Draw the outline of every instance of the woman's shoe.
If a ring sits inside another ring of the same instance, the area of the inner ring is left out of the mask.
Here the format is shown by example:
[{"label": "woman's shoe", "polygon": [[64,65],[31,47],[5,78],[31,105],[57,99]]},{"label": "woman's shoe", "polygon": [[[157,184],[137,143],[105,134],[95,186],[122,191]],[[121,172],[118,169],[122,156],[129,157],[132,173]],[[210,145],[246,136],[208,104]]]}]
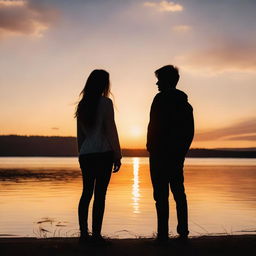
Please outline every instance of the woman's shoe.
[{"label": "woman's shoe", "polygon": [[175,240],[183,244],[187,244],[189,240],[188,235],[179,235],[179,236],[175,238]]},{"label": "woman's shoe", "polygon": [[90,241],[90,243],[98,246],[106,246],[111,244],[111,242],[107,240],[100,235],[92,235]]},{"label": "woman's shoe", "polygon": [[78,241],[80,245],[83,245],[88,243],[90,239],[90,237],[88,233],[83,235],[82,234],[79,238],[79,241]]}]

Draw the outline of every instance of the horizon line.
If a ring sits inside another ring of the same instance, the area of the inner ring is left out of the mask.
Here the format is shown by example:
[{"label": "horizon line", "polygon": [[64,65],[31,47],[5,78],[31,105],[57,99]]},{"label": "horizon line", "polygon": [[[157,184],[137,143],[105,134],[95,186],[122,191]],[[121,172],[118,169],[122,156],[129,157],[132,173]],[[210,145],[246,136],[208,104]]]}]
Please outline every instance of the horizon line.
[{"label": "horizon line", "polygon": [[[72,138],[76,139],[78,137],[74,136],[70,136],[52,135],[29,135],[11,134],[0,134],[0,137],[16,136],[17,137],[37,137],[54,138]],[[242,149],[256,149],[256,147],[223,147],[207,148],[194,147],[189,149],[190,150],[200,149],[210,150],[218,150],[235,149],[237,150]],[[145,150],[147,151],[146,147],[137,147],[135,148],[123,147],[122,150]]]}]

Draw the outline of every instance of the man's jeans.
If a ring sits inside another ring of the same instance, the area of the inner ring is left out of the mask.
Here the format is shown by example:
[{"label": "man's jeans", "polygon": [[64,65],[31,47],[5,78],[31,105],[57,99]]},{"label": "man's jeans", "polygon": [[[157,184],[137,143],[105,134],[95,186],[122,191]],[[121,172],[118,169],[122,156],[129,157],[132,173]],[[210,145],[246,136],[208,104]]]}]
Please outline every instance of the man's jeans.
[{"label": "man's jeans", "polygon": [[153,195],[156,202],[156,207],[158,223],[158,238],[167,238],[168,236],[169,203],[168,199],[169,195],[169,185],[172,192],[174,199],[176,203],[177,219],[178,220],[177,231],[181,236],[187,236],[189,232],[188,229],[188,224],[187,203],[184,185],[183,169],[184,157],[178,157],[170,155],[150,154],[150,171],[154,194]]}]

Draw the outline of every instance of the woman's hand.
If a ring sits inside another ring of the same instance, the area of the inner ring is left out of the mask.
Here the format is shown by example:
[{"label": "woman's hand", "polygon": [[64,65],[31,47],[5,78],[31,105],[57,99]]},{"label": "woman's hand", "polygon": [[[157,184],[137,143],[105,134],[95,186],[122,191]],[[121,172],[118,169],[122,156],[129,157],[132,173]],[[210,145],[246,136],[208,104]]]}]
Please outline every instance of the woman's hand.
[{"label": "woman's hand", "polygon": [[114,173],[118,172],[121,166],[121,162],[120,159],[114,161],[113,169],[113,173]]}]

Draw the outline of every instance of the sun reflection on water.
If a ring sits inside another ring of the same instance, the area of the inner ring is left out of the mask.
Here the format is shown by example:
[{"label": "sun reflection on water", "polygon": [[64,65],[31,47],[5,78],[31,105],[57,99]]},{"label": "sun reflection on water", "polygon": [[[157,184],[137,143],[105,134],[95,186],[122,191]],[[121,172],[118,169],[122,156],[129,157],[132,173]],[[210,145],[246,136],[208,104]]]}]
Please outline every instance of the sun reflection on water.
[{"label": "sun reflection on water", "polygon": [[132,202],[133,208],[133,213],[138,214],[136,213],[140,213],[140,207],[139,203],[140,199],[140,195],[139,178],[139,158],[133,158],[133,179],[132,192],[132,196],[133,204]]}]

